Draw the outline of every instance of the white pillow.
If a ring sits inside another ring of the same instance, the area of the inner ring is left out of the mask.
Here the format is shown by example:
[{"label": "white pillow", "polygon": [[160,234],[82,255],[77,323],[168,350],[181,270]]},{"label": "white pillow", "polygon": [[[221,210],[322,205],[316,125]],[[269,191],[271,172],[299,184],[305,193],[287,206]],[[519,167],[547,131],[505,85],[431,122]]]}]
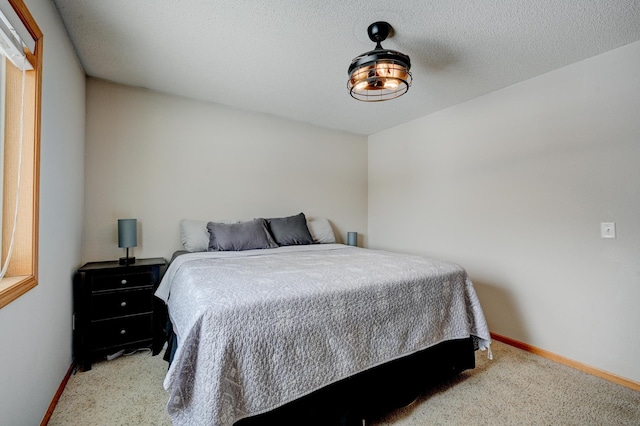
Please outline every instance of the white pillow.
[{"label": "white pillow", "polygon": [[336,243],[336,241],[334,233],[330,223],[327,219],[323,218],[319,218],[315,219],[309,219],[307,222],[307,226],[312,237],[315,243]]},{"label": "white pillow", "polygon": [[185,250],[192,252],[207,251],[209,244],[209,233],[207,229],[207,221],[200,221],[183,219],[180,223],[181,233],[181,240]]}]

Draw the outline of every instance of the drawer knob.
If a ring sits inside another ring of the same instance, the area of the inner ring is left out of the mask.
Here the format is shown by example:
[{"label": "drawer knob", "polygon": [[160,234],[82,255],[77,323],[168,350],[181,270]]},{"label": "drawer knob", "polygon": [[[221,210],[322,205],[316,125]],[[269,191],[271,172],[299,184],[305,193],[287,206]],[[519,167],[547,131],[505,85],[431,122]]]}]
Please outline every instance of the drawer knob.
[{"label": "drawer knob", "polygon": [[122,285],[126,285],[127,284],[127,280],[126,279],[122,279],[121,282]]},{"label": "drawer knob", "polygon": [[122,302],[121,302],[120,306],[122,307],[126,307],[127,305],[128,304],[124,301]]},{"label": "drawer knob", "polygon": [[120,332],[121,336],[122,335],[126,334],[126,330],[124,329],[123,328]]}]

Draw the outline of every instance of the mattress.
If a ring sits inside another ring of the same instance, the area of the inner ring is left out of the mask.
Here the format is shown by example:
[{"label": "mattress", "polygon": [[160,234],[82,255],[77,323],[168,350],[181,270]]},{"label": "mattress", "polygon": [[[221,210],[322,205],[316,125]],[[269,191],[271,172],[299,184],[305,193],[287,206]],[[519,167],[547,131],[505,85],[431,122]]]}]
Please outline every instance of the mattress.
[{"label": "mattress", "polygon": [[169,395],[168,410],[174,425],[199,424],[231,425],[240,419],[266,412],[345,378],[447,341],[472,337],[477,348],[484,349],[490,345],[489,331],[474,288],[464,269],[457,264],[428,258],[333,244],[324,244],[233,252],[212,252],[187,254],[174,259],[155,294],[167,303],[171,321],[177,337],[178,347],[164,382]]}]

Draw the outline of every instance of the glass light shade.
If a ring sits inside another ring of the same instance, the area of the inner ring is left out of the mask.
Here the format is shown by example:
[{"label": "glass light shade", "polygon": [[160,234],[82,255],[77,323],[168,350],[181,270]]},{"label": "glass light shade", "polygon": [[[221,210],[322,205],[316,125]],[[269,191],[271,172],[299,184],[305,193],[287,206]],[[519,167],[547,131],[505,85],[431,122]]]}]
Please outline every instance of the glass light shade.
[{"label": "glass light shade", "polygon": [[[412,82],[412,77],[409,69],[410,65],[404,62],[393,58],[377,59],[378,56],[392,56],[396,54],[407,58],[406,62],[408,62],[408,57],[397,52],[391,51],[382,51],[380,55],[376,55],[377,51],[372,51],[360,56],[354,60],[350,69],[348,87],[351,96],[358,100],[371,102],[388,100],[396,98],[407,92]],[[400,60],[404,58],[398,56]]]}]

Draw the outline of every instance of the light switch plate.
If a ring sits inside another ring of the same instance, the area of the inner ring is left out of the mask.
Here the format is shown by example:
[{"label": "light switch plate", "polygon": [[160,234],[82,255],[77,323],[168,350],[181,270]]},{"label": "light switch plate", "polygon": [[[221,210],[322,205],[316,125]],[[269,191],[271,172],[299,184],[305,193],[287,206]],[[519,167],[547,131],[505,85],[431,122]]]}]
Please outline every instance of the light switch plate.
[{"label": "light switch plate", "polygon": [[601,225],[601,237],[604,238],[616,238],[616,233],[615,222],[602,222]]}]

